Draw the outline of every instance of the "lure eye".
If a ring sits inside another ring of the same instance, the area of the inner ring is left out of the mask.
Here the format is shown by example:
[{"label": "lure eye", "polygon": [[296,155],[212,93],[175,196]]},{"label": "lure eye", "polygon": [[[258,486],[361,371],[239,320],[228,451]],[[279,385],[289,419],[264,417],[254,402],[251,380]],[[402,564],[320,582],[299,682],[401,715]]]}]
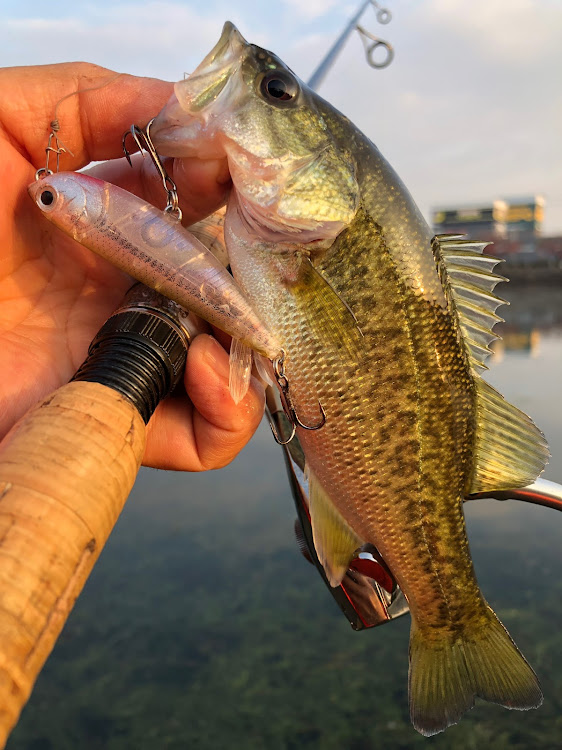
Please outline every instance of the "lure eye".
[{"label": "lure eye", "polygon": [[289,73],[283,70],[276,70],[268,73],[261,79],[260,86],[261,93],[266,100],[278,104],[285,104],[293,100],[297,97],[299,90],[298,84],[294,77]]},{"label": "lure eye", "polygon": [[53,192],[49,190],[43,190],[40,195],[40,201],[43,206],[49,206],[53,204],[55,198]]}]

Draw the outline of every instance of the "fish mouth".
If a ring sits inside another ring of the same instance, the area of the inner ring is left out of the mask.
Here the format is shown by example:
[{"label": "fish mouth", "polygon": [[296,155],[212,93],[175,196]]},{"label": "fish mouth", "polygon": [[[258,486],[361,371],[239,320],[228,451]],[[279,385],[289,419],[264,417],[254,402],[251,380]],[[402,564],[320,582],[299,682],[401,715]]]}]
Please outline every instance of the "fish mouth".
[{"label": "fish mouth", "polygon": [[217,43],[188,78],[175,84],[173,96],[152,123],[150,131],[155,148],[166,157],[195,157],[201,160],[226,158],[234,189],[239,198],[238,207],[245,225],[264,240],[274,242],[303,243],[322,242],[335,238],[345,225],[340,221],[332,221],[317,211],[312,217],[295,208],[296,197],[287,195],[296,181],[321,162],[325,148],[324,144],[312,150],[293,150],[282,143],[271,144],[270,139],[244,138],[245,133],[253,134],[252,109],[258,92],[251,88],[266,65],[276,60],[274,55],[247,42],[232,23],[227,22]]},{"label": "fish mouth", "polygon": [[158,151],[167,156],[176,157],[196,156],[201,159],[225,157],[225,147],[217,141],[217,133],[219,116],[223,110],[235,106],[237,98],[237,87],[234,78],[250,45],[231,22],[227,20],[217,43],[189,77],[174,84],[174,94],[151,124],[151,136]]},{"label": "fish mouth", "polygon": [[246,48],[250,45],[231,21],[226,21],[223,27],[220,38],[212,50],[208,53],[192,75],[197,76],[200,71],[220,69],[226,65],[240,58]]},{"label": "fish mouth", "polygon": [[224,25],[219,41],[203,60],[189,78],[175,85],[175,93],[184,111],[196,115],[216,100],[227,84],[241,61],[249,45],[234,25],[227,21]]}]

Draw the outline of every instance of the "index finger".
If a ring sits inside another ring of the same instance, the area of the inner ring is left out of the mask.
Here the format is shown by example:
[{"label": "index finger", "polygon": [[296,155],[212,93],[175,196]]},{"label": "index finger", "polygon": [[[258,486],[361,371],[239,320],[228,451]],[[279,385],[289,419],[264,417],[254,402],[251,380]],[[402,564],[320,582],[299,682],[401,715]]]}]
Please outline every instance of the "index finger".
[{"label": "index finger", "polygon": [[[116,72],[93,64],[80,62],[4,69],[0,70],[0,87],[3,92],[3,106],[0,115],[0,124],[13,145],[37,168],[44,166],[46,137],[50,130],[50,124],[56,115],[60,125],[59,138],[73,155],[65,154],[61,157],[61,169],[77,170],[90,162],[122,157],[121,142],[122,133],[134,123],[143,126],[160,111],[173,91],[173,84],[153,78],[143,78]],[[61,101],[66,95],[75,94]]]}]

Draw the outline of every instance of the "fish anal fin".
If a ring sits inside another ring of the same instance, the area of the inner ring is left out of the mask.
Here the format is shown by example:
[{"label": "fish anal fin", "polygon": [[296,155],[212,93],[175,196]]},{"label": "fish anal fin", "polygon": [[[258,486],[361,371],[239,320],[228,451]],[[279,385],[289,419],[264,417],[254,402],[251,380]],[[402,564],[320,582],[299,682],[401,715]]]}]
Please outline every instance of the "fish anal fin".
[{"label": "fish anal fin", "polygon": [[479,377],[476,377],[476,409],[477,429],[472,479],[469,492],[472,493],[526,486],[534,481],[544,469],[549,457],[548,447],[543,434],[526,414],[506,401],[494,388]]},{"label": "fish anal fin", "polygon": [[309,507],[314,544],[316,552],[331,586],[335,587],[340,584],[357,549],[363,545],[364,541],[351,529],[313,473],[307,468],[309,491]]},{"label": "fish anal fin", "polygon": [[524,710],[538,707],[542,702],[542,693],[536,676],[493,611],[488,606],[482,622],[476,630],[472,627],[465,630],[430,633],[413,623],[410,644],[409,700],[411,720],[417,731],[426,736],[437,734],[458,721],[466,711],[473,707],[475,696],[511,709]]}]

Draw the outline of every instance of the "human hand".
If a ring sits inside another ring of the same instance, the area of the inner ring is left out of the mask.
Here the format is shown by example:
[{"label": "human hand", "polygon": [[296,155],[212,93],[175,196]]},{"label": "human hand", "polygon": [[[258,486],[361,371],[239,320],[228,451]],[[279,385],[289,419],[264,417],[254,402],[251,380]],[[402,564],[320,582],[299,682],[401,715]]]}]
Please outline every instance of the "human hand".
[{"label": "human hand", "polygon": [[[70,93],[90,88],[61,102],[57,115],[60,122],[59,138],[73,155],[61,155],[61,170],[78,170],[93,161],[112,160],[94,167],[92,173],[136,194],[162,208],[166,198],[161,181],[149,159],[133,156],[133,170],[121,156],[121,134],[135,122],[142,126],[160,111],[172,92],[172,84],[157,80],[123,75],[87,63],[0,69],[0,89],[3,93],[0,109],[0,182],[3,198],[0,208],[0,234],[4,242],[0,259],[0,440],[25,411],[50,392],[68,381],[86,357],[89,342],[120,302],[132,282],[130,278],[49,224],[29,199],[26,186],[33,181],[36,170],[45,165],[45,146],[57,102]],[[149,423],[144,465],[181,470],[217,469],[233,459],[253,434],[263,414],[264,389],[254,380],[246,398],[236,406],[228,391],[228,354],[214,338],[203,334],[195,339],[189,350],[184,383],[187,395],[174,395],[161,403]],[[224,201],[230,184],[225,160],[165,160],[166,168],[177,185],[186,226],[216,210]]]}]

